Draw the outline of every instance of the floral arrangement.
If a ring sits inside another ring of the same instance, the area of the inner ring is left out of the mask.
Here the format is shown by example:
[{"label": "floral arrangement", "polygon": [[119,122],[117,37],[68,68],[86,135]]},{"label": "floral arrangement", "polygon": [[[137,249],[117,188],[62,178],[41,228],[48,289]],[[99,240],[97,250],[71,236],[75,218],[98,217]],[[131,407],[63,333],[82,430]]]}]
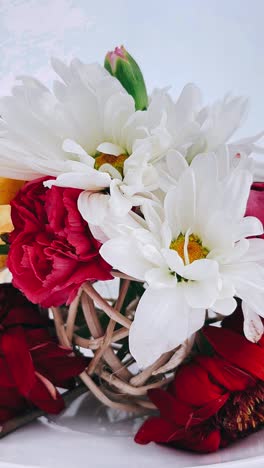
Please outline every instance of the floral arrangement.
[{"label": "floral arrangement", "polygon": [[[0,289],[0,365],[1,423],[35,407],[47,412],[60,412],[65,403],[57,388],[75,388],[80,380],[106,405],[140,413],[159,410],[160,416],[153,415],[144,422],[135,439],[139,443],[156,442],[203,452],[213,451],[261,427],[264,420],[264,354],[263,350],[264,246],[263,226],[264,216],[264,166],[253,158],[254,153],[264,153],[261,142],[264,132],[235,142],[230,140],[245,118],[249,107],[246,99],[229,95],[211,105],[203,106],[200,89],[193,84],[187,84],[175,102],[167,89],[156,89],[148,96],[142,72],[132,56],[122,46],[107,54],[104,65],[84,64],[76,59],[68,66],[56,58],[51,61],[57,75],[52,92],[34,77],[22,76],[10,95],[0,98],[0,170],[1,268],[7,266],[12,276],[12,284],[3,284]],[[120,287],[117,299],[106,298],[98,292],[98,282],[111,283],[115,277]],[[91,350],[91,359],[82,355],[83,347]]]}]

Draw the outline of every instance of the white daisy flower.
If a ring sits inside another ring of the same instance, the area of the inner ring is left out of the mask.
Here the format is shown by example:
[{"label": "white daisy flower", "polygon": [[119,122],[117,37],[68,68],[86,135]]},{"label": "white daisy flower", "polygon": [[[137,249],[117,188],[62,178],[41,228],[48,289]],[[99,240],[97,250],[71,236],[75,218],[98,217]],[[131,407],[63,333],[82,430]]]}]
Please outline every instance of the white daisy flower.
[{"label": "white daisy flower", "polygon": [[173,149],[182,153],[190,164],[194,156],[200,153],[216,152],[221,149],[223,145],[227,144],[231,158],[234,158],[233,163],[235,167],[239,161],[244,159],[254,153],[264,153],[264,148],[261,142],[264,132],[258,134],[251,137],[242,139],[236,142],[230,142],[230,140],[238,128],[242,126],[247,116],[249,105],[247,99],[242,97],[234,97],[228,94],[221,100],[219,100],[208,106],[202,108],[202,96],[201,92],[197,86],[193,84],[188,84],[184,89],[175,103],[166,90],[156,90],[151,97],[149,107],[151,118],[157,122],[163,119],[171,139],[166,149],[160,152],[160,157],[164,156],[169,150]]},{"label": "white daisy flower", "polygon": [[[45,183],[49,188],[52,184],[82,189],[87,191],[80,199],[79,208],[86,220],[90,209],[90,193],[106,189],[110,192],[111,203],[101,197],[97,207],[95,219],[89,218],[90,222],[98,223],[98,219],[103,219],[106,210],[115,215],[122,215],[139,202],[143,193],[157,187],[157,174],[151,163],[152,153],[159,138],[163,136],[162,126],[157,125],[157,129],[147,127],[144,112],[136,111],[134,100],[121,85],[117,79],[113,77],[102,67],[96,64],[86,65],[75,59],[69,67],[54,58],[51,64],[62,81],[54,81],[53,94],[38,81],[29,77],[20,77],[21,84],[13,88],[13,95],[0,99],[0,114],[2,118],[0,125],[0,163],[1,175],[5,177],[28,180],[47,175],[56,177],[56,179]],[[141,147],[138,143],[147,138],[147,143]],[[166,129],[164,135],[166,139]]]},{"label": "white daisy flower", "polygon": [[112,232],[112,239],[105,242],[101,249],[101,255],[115,268],[146,283],[146,289],[139,303],[129,336],[130,350],[140,367],[148,366],[162,354],[176,347],[204,324],[206,310],[210,308],[216,312],[224,315],[232,313],[236,306],[235,295],[245,301],[247,318],[246,331],[252,340],[252,320],[258,325],[256,318],[258,314],[263,316],[264,268],[260,263],[264,258],[264,244],[262,239],[247,239],[263,232],[262,224],[257,218],[244,216],[253,174],[245,170],[238,170],[219,181],[217,158],[212,154],[206,157],[202,155],[195,158],[191,166],[184,167],[175,186],[166,194],[164,203],[156,206],[152,204],[144,204],[143,208],[144,220],[138,217],[138,228],[120,222]]},{"label": "white daisy flower", "polygon": [[[239,153],[234,158],[230,153],[230,151],[227,145],[223,145],[215,152],[202,153],[195,156],[190,163],[190,167],[196,167],[197,160],[199,165],[204,164],[204,166],[215,166],[215,162],[217,163],[216,167],[218,180],[223,180],[232,172],[235,174],[242,170],[247,170],[252,173],[253,173],[257,165],[253,159]],[[184,156],[179,151],[172,149],[167,152],[166,156],[155,164],[156,169],[159,175],[159,188],[165,193],[175,186],[183,172],[188,168],[189,164]]]}]

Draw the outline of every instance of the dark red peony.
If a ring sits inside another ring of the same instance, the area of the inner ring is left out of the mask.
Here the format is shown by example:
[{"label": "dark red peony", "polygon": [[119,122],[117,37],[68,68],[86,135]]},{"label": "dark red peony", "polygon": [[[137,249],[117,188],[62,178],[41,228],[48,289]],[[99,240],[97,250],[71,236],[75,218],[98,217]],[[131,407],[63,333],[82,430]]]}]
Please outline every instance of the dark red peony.
[{"label": "dark red peony", "polygon": [[135,438],[136,443],[145,444],[153,441],[170,445],[179,448],[200,452],[212,452],[249,433],[261,427],[264,423],[264,337],[256,344],[249,342],[242,334],[242,315],[238,313],[224,324],[225,328],[209,327],[204,328],[203,333],[211,345],[213,350],[212,355],[198,355],[191,361],[181,366],[167,392],[161,389],[154,389],[149,392],[149,396],[160,411],[160,416],[148,419],[139,430]]},{"label": "dark red peony", "polygon": [[[264,183],[262,182],[257,182],[253,184],[251,188],[246,211],[246,216],[254,216],[258,218],[263,224],[264,226]],[[258,237],[264,238],[264,234]]]},{"label": "dark red peony", "polygon": [[59,413],[64,407],[64,400],[55,387],[70,388],[76,384],[74,378],[82,372],[87,365],[87,359],[81,356],[75,356],[71,349],[59,346],[51,337],[48,328],[48,322],[46,318],[41,316],[37,307],[29,302],[21,293],[10,284],[0,285],[0,424],[32,407],[32,404],[49,413]]},{"label": "dark red peony", "polygon": [[44,187],[43,182],[47,178],[42,178],[28,183],[20,190],[15,198],[11,203],[11,213],[14,230],[10,236],[11,245],[7,264],[13,275],[13,284],[18,288],[34,303],[40,304],[45,307],[56,306],[71,302],[76,295],[82,283],[87,280],[105,280],[113,278],[110,273],[111,268],[102,258],[99,253],[101,244],[92,236],[87,223],[81,216],[77,208],[77,200],[80,193],[80,189],[64,188],[53,186],[50,190]]}]

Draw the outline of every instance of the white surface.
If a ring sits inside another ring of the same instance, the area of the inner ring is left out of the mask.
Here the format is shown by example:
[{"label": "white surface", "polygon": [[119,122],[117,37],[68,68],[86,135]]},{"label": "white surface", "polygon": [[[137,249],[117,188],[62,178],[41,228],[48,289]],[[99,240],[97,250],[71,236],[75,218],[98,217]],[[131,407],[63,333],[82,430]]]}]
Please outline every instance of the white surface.
[{"label": "white surface", "polygon": [[[89,403],[89,395],[80,397],[56,422],[49,422],[44,418],[29,425],[8,436],[0,442],[0,468],[20,468],[24,467],[31,468],[120,468],[192,468],[196,467],[235,468],[264,468],[264,431],[255,434],[235,444],[231,447],[210,455],[199,455],[179,451],[166,447],[153,444],[142,446],[135,444],[132,436],[127,436],[126,431],[123,431],[123,436],[111,436],[108,429],[104,430],[102,421],[97,427],[93,415],[91,416],[91,403]],[[112,433],[117,434],[114,428]]]}]

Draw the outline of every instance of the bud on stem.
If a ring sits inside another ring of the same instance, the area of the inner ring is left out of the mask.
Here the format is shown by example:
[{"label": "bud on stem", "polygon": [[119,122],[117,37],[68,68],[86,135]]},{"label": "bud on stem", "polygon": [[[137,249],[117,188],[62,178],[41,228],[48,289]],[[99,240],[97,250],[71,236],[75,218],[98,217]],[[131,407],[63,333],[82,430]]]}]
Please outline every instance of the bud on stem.
[{"label": "bud on stem", "polygon": [[134,98],[136,110],[146,110],[148,103],[148,98],[145,84],[143,76],[141,71],[138,65],[131,55],[129,54],[123,46],[119,47],[116,47],[114,51],[108,52],[105,58],[104,65],[106,69],[110,74],[118,79],[122,85],[130,95]]}]

